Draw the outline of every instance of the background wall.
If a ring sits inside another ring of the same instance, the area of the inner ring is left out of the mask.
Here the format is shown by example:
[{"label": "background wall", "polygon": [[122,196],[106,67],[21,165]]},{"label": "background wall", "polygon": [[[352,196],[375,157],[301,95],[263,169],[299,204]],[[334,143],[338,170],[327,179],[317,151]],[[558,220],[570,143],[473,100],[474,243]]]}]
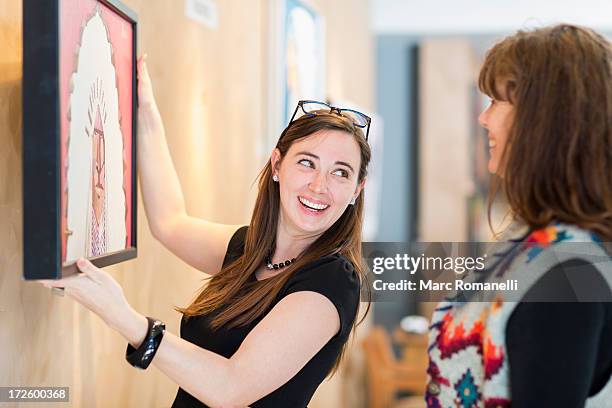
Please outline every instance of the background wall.
[{"label": "background wall", "polygon": [[472,189],[472,178],[470,149],[473,115],[471,100],[477,73],[477,63],[472,46],[466,39],[431,39],[422,41],[419,53],[420,78],[419,99],[419,198],[419,239],[424,242],[447,241],[461,242],[467,240],[467,199]]},{"label": "background wall", "polygon": [[609,17],[612,13],[612,3],[599,0],[540,0],[536,2],[528,0],[516,0],[511,2],[480,0],[463,0],[459,2],[452,0],[439,0],[434,2],[395,0],[373,0],[370,2],[372,27],[375,32],[381,34],[449,34],[453,35],[464,34],[477,34],[507,32],[512,32],[520,28],[546,25],[558,22],[569,22],[588,26],[601,31],[609,31],[612,27],[612,22]]},{"label": "background wall", "polygon": [[[266,140],[267,80],[266,70],[270,63],[268,22],[273,2],[262,0],[246,2],[219,0],[219,27],[214,31],[185,18],[183,0],[124,0],[139,16],[139,53],[147,53],[149,69],[166,130],[169,146],[184,192],[189,213],[219,222],[247,224],[256,192],[252,183],[264,162],[258,154]],[[178,387],[154,368],[141,373],[124,362],[125,342],[97,318],[69,299],[56,296],[38,284],[22,282],[21,128],[21,61],[21,0],[0,0],[0,192],[0,386],[70,386],[71,403],[64,406],[110,407],[145,406],[155,407],[170,406]],[[186,305],[195,295],[205,276],[177,259],[152,238],[140,202],[138,210],[138,258],[106,269],[121,283],[129,302],[140,312],[166,321],[169,330],[178,334],[179,314],[171,309],[176,305]],[[337,0],[333,2],[309,1],[325,17],[327,34],[327,84],[330,97],[350,100],[368,109],[373,109],[373,62],[367,0]],[[355,406],[360,394],[347,390],[358,367],[354,365],[320,387],[312,402],[311,407]],[[354,398],[347,402],[342,396],[348,393]]]}]

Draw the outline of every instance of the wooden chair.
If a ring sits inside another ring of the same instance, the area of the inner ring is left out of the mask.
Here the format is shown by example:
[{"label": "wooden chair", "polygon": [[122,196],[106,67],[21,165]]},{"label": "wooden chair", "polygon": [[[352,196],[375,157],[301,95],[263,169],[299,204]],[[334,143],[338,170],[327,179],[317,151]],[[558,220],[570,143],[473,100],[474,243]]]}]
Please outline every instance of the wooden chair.
[{"label": "wooden chair", "polygon": [[[368,380],[369,408],[412,407],[426,407],[422,396],[425,391],[425,373],[422,367],[415,367],[397,360],[394,356],[390,339],[386,331],[381,327],[374,327],[363,341],[365,353]],[[418,397],[398,401],[396,397],[397,392],[406,392],[418,395]]]}]

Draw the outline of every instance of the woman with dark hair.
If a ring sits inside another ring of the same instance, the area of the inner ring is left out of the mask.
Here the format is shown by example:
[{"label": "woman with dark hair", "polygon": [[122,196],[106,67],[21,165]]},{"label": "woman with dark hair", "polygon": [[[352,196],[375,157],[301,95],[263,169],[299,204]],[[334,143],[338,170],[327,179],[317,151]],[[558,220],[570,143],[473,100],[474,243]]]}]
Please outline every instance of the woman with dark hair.
[{"label": "woman with dark hair", "polygon": [[429,376],[426,399],[428,407],[555,407],[612,406],[612,263],[605,244],[612,241],[612,51],[609,41],[589,29],[564,24],[530,31],[522,31],[501,41],[488,51],[479,76],[479,88],[491,98],[491,104],[479,117],[480,124],[488,130],[490,152],[489,171],[499,176],[496,190],[502,192],[509,205],[515,224],[491,252],[484,271],[472,273],[467,279],[478,281],[517,279],[520,288],[514,293],[495,293],[479,301],[463,293],[440,304],[431,319]]},{"label": "woman with dark hair", "polygon": [[77,264],[82,274],[57,281],[43,281],[46,286],[65,287],[65,292],[98,315],[129,342],[126,358],[135,367],[146,368],[151,362],[180,386],[173,407],[305,407],[318,386],[327,375],[335,372],[356,323],[364,274],[361,258],[361,231],[364,203],[362,194],[371,153],[367,140],[370,118],[356,111],[336,108],[319,102],[300,101],[289,124],[282,134],[259,178],[259,191],[250,224],[244,227],[218,224],[187,216],[181,188],[167,148],[162,122],[154,99],[145,61],[139,60],[139,161],[144,205],[153,235],[180,258],[212,276],[191,305],[182,309],[181,338],[165,331],[163,322],[136,313],[127,302],[119,285],[110,275],[81,258]]}]

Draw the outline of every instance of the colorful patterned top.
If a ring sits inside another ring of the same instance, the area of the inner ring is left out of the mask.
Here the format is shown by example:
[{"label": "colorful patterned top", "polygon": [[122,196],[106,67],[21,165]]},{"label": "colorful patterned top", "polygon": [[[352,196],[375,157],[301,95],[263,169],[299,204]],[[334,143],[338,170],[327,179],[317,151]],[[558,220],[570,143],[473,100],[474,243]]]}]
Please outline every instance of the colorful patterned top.
[{"label": "colorful patterned top", "polygon": [[[491,251],[484,271],[477,277],[473,272],[467,279],[484,281],[502,281],[515,278],[520,284],[514,293],[492,293],[487,301],[465,301],[449,300],[441,303],[434,311],[430,333],[429,352],[430,361],[428,371],[429,381],[426,394],[427,407],[460,407],[464,408],[481,407],[485,408],[510,407],[512,400],[506,331],[508,320],[527,292],[537,281],[556,265],[567,260],[584,259],[593,265],[603,276],[605,284],[612,288],[612,262],[609,255],[595,236],[586,231],[570,225],[558,224],[543,229],[522,234],[495,246]],[[587,407],[604,407],[612,401],[612,378],[598,394],[588,399]]]}]

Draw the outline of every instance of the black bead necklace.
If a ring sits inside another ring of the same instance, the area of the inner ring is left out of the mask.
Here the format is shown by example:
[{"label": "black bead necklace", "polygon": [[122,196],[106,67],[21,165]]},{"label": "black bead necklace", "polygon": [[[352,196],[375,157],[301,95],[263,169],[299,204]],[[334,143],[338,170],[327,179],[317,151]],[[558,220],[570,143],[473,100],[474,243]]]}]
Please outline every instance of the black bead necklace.
[{"label": "black bead necklace", "polygon": [[270,255],[267,255],[264,260],[268,269],[272,270],[273,269],[275,270],[283,268],[290,265],[292,263],[297,259],[295,258],[294,258],[290,260],[286,260],[277,264],[273,264]]}]

